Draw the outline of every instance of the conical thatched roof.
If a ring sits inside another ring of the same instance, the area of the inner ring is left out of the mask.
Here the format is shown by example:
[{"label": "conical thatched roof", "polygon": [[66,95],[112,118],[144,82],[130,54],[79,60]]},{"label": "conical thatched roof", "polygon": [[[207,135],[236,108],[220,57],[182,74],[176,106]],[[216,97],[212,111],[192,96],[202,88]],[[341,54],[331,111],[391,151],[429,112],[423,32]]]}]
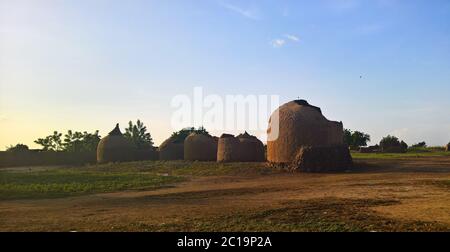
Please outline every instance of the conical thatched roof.
[{"label": "conical thatched roof", "polygon": [[112,162],[120,162],[129,161],[133,160],[133,153],[134,149],[132,144],[123,136],[119,128],[119,124],[116,124],[116,126],[105,138],[101,139],[97,147],[97,160],[99,163]]},{"label": "conical thatched roof", "polygon": [[215,161],[217,157],[217,146],[218,144],[217,139],[207,134],[196,133],[192,133],[184,140],[184,159],[192,161]]}]

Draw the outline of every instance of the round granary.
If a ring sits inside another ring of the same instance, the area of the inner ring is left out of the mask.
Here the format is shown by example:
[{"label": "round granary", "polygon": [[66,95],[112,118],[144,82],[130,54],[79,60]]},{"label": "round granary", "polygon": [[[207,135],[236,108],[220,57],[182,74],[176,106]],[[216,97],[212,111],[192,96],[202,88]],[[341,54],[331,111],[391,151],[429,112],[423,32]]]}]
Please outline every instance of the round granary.
[{"label": "round granary", "polygon": [[183,160],[184,158],[184,139],[179,139],[176,137],[172,136],[163,142],[159,147],[159,159],[162,160]]},{"label": "round granary", "polygon": [[217,148],[218,142],[217,138],[215,138],[207,134],[195,133],[191,133],[184,141],[184,160],[195,161],[216,161],[217,155]]},{"label": "round granary", "polygon": [[[344,154],[345,158],[351,160],[343,161],[336,155],[327,155],[326,151],[337,153],[349,152],[348,148],[343,141],[343,124],[339,122],[330,121],[323,116],[320,108],[310,105],[306,100],[296,100],[287,103],[279,107],[272,115],[269,121],[267,149],[267,159],[271,164],[291,165],[295,163],[301,166],[303,171],[312,171],[323,163],[324,167],[320,167],[320,171],[346,169],[342,164],[352,164],[350,155]],[[307,160],[310,158],[328,158],[328,160]],[[312,168],[305,167],[305,164],[315,164]],[[301,152],[302,147],[311,147],[306,151]],[[300,152],[306,155],[304,158],[298,156]],[[304,163],[299,164],[299,160]],[[311,154],[316,152],[320,154]]]},{"label": "round granary", "polygon": [[264,145],[263,144],[257,137],[251,135],[246,132],[243,134],[241,134],[237,136],[237,137],[239,141],[239,161],[246,162],[261,162],[265,161]]},{"label": "round granary", "polygon": [[217,155],[217,161],[220,162],[238,162],[240,159],[240,150],[239,145],[240,147],[240,141],[233,135],[228,134],[224,134],[219,138],[218,142]]},{"label": "round granary", "polygon": [[112,162],[118,162],[133,161],[133,154],[134,150],[133,146],[122,134],[119,128],[119,124],[117,124],[113,131],[111,131],[105,138],[101,139],[97,147],[97,162],[101,163]]}]

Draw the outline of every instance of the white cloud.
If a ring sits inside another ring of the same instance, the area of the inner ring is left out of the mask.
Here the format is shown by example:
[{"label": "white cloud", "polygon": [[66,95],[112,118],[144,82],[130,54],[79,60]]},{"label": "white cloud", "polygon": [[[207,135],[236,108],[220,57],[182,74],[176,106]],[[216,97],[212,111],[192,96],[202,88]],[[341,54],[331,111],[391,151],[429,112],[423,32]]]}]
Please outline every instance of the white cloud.
[{"label": "white cloud", "polygon": [[259,12],[259,11],[253,8],[254,9],[245,9],[236,5],[224,2],[219,2],[221,6],[229,10],[239,14],[244,17],[247,18],[251,19],[256,20],[260,19]]},{"label": "white cloud", "polygon": [[275,48],[280,48],[284,46],[286,42],[284,39],[275,39],[271,41],[271,45]]},{"label": "white cloud", "polygon": [[295,36],[296,35],[286,34],[285,37],[290,40],[294,42],[298,42],[300,41],[299,37]]}]

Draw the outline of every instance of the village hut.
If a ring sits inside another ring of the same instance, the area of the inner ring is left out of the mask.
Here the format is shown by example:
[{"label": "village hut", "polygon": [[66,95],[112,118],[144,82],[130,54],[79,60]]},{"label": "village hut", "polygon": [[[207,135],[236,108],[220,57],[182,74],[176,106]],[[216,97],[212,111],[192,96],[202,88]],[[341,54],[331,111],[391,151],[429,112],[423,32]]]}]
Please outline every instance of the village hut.
[{"label": "village hut", "polygon": [[159,159],[162,160],[183,160],[184,158],[184,138],[181,138],[177,136],[171,136],[171,137],[164,141],[159,147]]},{"label": "village hut", "polygon": [[120,131],[119,124],[116,124],[116,126],[105,138],[101,139],[97,147],[97,163],[116,162],[122,162],[129,161],[133,160],[134,148],[130,141],[125,138]]},{"label": "village hut", "polygon": [[240,155],[239,161],[246,162],[263,162],[265,159],[265,152],[263,143],[256,137],[251,135],[246,132],[243,134],[241,134],[237,136],[237,137],[239,141],[239,157]]},{"label": "village hut", "polygon": [[217,152],[218,140],[208,134],[202,133],[197,133],[193,132],[184,140],[184,160],[195,161],[216,161],[217,156]]},{"label": "village hut", "polygon": [[343,170],[347,169],[351,166],[352,162],[348,147],[343,143],[343,124],[339,122],[330,121],[323,116],[320,108],[310,105],[306,100],[296,100],[287,103],[279,107],[272,115],[269,121],[267,149],[267,158],[270,163],[279,166],[288,167],[293,170],[312,172]]},{"label": "village hut", "polygon": [[220,162],[236,162],[240,161],[240,140],[233,135],[229,134],[224,134],[219,138],[218,142],[217,155],[217,161]]}]

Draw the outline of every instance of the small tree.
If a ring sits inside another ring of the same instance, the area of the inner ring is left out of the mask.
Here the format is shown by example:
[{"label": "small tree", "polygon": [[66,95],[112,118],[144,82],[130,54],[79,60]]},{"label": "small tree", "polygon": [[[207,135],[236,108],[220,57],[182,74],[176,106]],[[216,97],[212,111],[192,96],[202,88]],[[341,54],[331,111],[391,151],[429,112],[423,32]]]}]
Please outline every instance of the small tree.
[{"label": "small tree", "polygon": [[136,125],[134,125],[132,121],[129,121],[129,123],[128,128],[124,129],[126,130],[124,136],[130,140],[138,149],[143,149],[152,148],[154,144],[150,133],[147,132],[147,129],[142,122],[138,119],[136,123]]},{"label": "small tree", "polygon": [[16,144],[15,146],[11,145],[9,147],[8,146],[6,151],[11,152],[20,152],[29,151],[29,147],[27,145],[21,144]]},{"label": "small tree", "polygon": [[40,145],[43,147],[42,150],[47,151],[60,151],[64,149],[61,138],[62,134],[57,132],[58,131],[54,131],[53,134],[54,135],[50,135],[44,138],[40,138],[34,141],[35,143]]},{"label": "small tree", "polygon": [[348,145],[348,146],[352,146],[353,142],[352,133],[352,131],[348,129],[344,129],[344,143]]}]

